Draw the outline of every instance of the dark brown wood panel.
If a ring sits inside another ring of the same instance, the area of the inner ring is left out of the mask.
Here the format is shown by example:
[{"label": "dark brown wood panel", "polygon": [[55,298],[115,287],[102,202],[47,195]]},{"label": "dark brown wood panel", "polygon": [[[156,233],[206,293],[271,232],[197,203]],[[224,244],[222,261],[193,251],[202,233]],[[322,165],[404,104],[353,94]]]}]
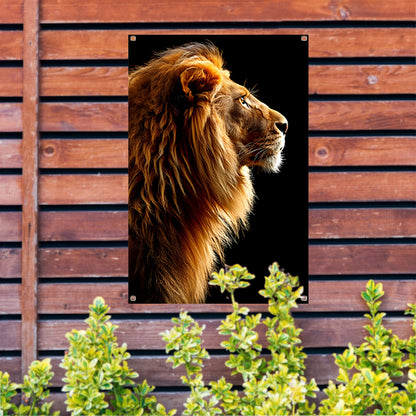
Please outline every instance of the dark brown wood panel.
[{"label": "dark brown wood panel", "polygon": [[[326,58],[351,57],[410,57],[414,55],[414,45],[416,38],[416,30],[412,28],[361,28],[289,29],[268,29],[259,28],[255,29],[172,29],[134,30],[134,34],[231,34],[306,34],[310,36],[309,45],[309,54],[311,58],[322,57]],[[41,32],[41,59],[49,60],[66,59],[128,59],[127,43],[128,35],[133,32],[130,30],[50,30]]]},{"label": "dark brown wood panel", "polygon": [[0,311],[0,315],[4,315],[21,314],[21,284],[12,284],[2,283],[0,287],[0,304],[1,306]]},{"label": "dark brown wood panel", "polygon": [[416,266],[415,246],[411,244],[366,244],[360,245],[352,244],[350,245],[313,245],[309,247],[309,275],[316,275],[370,274],[415,274]]},{"label": "dark brown wood panel", "polygon": [[0,67],[0,97],[21,97],[23,89],[23,73],[22,68],[4,67],[5,68]]},{"label": "dark brown wood panel", "polygon": [[[7,30],[0,30],[0,40],[1,38],[0,47],[0,60],[22,60],[23,56],[23,31]],[[7,2],[2,2],[0,4],[4,4]]]},{"label": "dark brown wood panel", "polygon": [[[321,244],[309,246],[309,274],[314,275],[375,274],[413,274],[416,269],[416,258],[414,244],[377,244],[325,245]],[[127,277],[127,248],[67,248],[41,249],[39,257],[39,277]],[[13,247],[12,249],[0,249],[0,276],[5,278],[14,277],[20,277],[21,269],[20,260],[21,250]]]},{"label": "dark brown wood panel", "polygon": [[319,172],[310,173],[309,178],[309,202],[325,202],[336,201],[340,202],[353,201],[416,201],[416,172],[408,171],[410,172],[333,172],[329,173]]},{"label": "dark brown wood panel", "polygon": [[394,8],[387,3],[378,3],[376,8],[372,0],[346,0],[342,3],[327,2],[329,0],[314,0],[313,5],[289,0],[282,0],[276,3],[265,0],[259,0],[253,3],[230,0],[226,2],[215,0],[198,0],[194,1],[184,0],[177,0],[174,7],[168,2],[160,2],[154,7],[149,7],[149,4],[130,0],[123,1],[123,8],[114,0],[90,0],[82,9],[80,14],[78,1],[67,0],[57,3],[53,0],[44,0],[41,4],[41,23],[75,22],[86,23],[116,22],[120,23],[131,22],[159,22],[236,21],[242,22],[249,21],[265,22],[322,20],[326,21],[341,20],[355,20],[364,21],[412,20],[414,16],[414,4],[409,0],[398,0]]},{"label": "dark brown wood panel", "polygon": [[314,137],[309,138],[309,166],[416,166],[416,137]]},{"label": "dark brown wood panel", "polygon": [[[123,313],[154,313],[158,312],[177,313],[185,307],[181,305],[137,305],[128,304],[127,283],[84,283],[80,284],[74,283],[44,283],[39,285],[39,314],[55,314],[59,313],[76,314],[85,313],[90,305],[98,294],[104,298],[106,302],[111,308],[110,314]],[[298,311],[303,312],[364,312],[368,310],[361,296],[361,292],[365,290],[367,280],[349,281],[334,280],[330,281],[316,281],[312,280],[309,284],[310,303],[299,305]],[[382,311],[403,311],[407,309],[407,304],[416,302],[416,280],[397,279],[382,282],[385,293],[382,299]],[[201,305],[186,305],[186,310],[193,313],[202,312],[233,312],[230,304],[215,305],[211,304]],[[248,305],[251,311],[267,311],[267,304],[262,305]]]},{"label": "dark brown wood panel", "polygon": [[128,139],[77,139],[42,139],[40,142],[40,168],[127,168]]},{"label": "dark brown wood panel", "polygon": [[412,65],[347,65],[343,66],[339,65],[311,65],[309,68],[309,94],[402,94],[416,93],[416,66]]},{"label": "dark brown wood panel", "polygon": [[374,208],[370,209],[360,208],[351,209],[313,209],[309,210],[309,238],[314,239],[365,238],[412,238],[416,237],[416,209],[412,208]]},{"label": "dark brown wood panel", "polygon": [[0,337],[0,351],[4,352],[5,351],[17,351],[21,349],[21,320],[0,320],[0,333],[8,335]]},{"label": "dark brown wood panel", "polygon": [[[295,324],[303,330],[300,337],[305,348],[337,347],[346,347],[350,341],[354,345],[361,345],[367,333],[364,327],[369,321],[364,318],[295,318]],[[151,319],[145,320],[129,321],[113,319],[113,323],[119,326],[115,333],[120,344],[126,342],[130,350],[164,350],[165,344],[161,338],[160,333],[172,327],[171,320]],[[68,341],[64,335],[74,328],[83,329],[87,326],[81,320],[49,320],[39,322],[39,350],[64,350],[68,348]],[[198,319],[199,325],[206,325],[203,337],[204,347],[208,349],[221,349],[220,342],[226,340],[226,336],[218,336],[217,328],[222,321],[218,319]],[[411,317],[385,318],[383,322],[388,329],[392,329],[399,337],[406,338],[412,336]],[[261,325],[258,329],[260,343],[265,344],[265,326]]]},{"label": "dark brown wood panel", "polygon": [[22,132],[22,103],[0,103],[0,124],[2,132]]},{"label": "dark brown wood panel", "polygon": [[415,108],[415,101],[395,101],[313,101],[309,102],[309,130],[403,130],[414,130]]}]

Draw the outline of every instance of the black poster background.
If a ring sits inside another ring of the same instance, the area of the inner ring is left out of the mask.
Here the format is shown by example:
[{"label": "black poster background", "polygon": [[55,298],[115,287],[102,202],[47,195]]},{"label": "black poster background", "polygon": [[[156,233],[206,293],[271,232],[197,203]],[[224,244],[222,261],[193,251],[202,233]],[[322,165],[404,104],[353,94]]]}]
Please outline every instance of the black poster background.
[{"label": "black poster background", "polygon": [[[304,295],[308,296],[308,44],[307,37],[300,35],[135,35],[135,41],[130,40],[133,33],[129,36],[129,69],[144,64],[153,57],[154,53],[189,42],[210,40],[222,51],[226,69],[230,71],[232,80],[254,90],[256,97],[272,108],[283,114],[288,120],[289,125],[284,152],[284,162],[278,174],[265,173],[257,168],[253,169],[254,185],[257,197],[253,212],[250,217],[249,229],[243,232],[232,246],[226,250],[225,264],[231,265],[237,263],[247,267],[250,272],[256,275],[256,279],[250,282],[250,288],[236,291],[236,300],[242,303],[264,303],[265,299],[258,294],[264,283],[264,276],[268,274],[268,266],[275,261],[288,273],[299,276],[300,283],[304,288]],[[207,303],[220,303],[230,301],[211,286]]]}]

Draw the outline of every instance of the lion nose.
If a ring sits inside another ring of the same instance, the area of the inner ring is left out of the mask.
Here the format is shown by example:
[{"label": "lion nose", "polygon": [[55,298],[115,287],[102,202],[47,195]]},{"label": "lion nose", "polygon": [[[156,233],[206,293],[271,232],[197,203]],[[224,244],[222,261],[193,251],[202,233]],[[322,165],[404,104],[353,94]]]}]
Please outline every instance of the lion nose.
[{"label": "lion nose", "polygon": [[288,129],[288,123],[286,119],[283,120],[275,122],[275,126],[276,126],[278,130],[285,134],[287,134],[286,133]]}]

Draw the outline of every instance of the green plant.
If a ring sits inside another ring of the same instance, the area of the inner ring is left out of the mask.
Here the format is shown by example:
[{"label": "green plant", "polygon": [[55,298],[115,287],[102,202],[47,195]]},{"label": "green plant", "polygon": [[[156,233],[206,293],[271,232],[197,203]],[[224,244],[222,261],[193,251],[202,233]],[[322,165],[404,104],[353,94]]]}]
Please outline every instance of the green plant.
[{"label": "green plant", "polygon": [[[24,380],[22,384],[10,383],[8,373],[0,372],[0,416],[10,414],[9,411],[13,414],[22,415],[57,416],[61,412],[57,411],[52,413],[50,410],[53,402],[45,402],[39,407],[38,405],[40,401],[43,401],[49,397],[49,392],[48,388],[50,380],[53,376],[52,368],[50,363],[50,359],[45,359],[41,361],[34,361],[29,368],[28,374],[24,376]],[[18,389],[21,389],[24,403],[28,403],[17,406],[9,400],[16,395]]]},{"label": "green plant", "polygon": [[107,321],[111,318],[108,314],[109,308],[101,297],[97,297],[90,307],[90,313],[86,321],[89,327],[85,330],[73,330],[66,335],[70,345],[69,350],[62,361],[61,365],[66,371],[63,390],[67,392],[67,408],[74,416],[83,414],[100,415],[167,415],[165,408],[152,396],[147,395],[155,388],[148,385],[146,381],[135,387],[133,379],[139,376],[127,366],[127,360],[130,356],[125,343],[119,348],[114,332],[117,326]]},{"label": "green plant", "polygon": [[220,334],[229,336],[228,340],[220,344],[231,354],[226,364],[232,370],[231,374],[240,374],[243,381],[243,391],[239,391],[223,377],[218,381],[210,383],[210,388],[206,387],[202,378],[202,360],[209,358],[207,351],[201,347],[201,334],[203,329],[186,313],[182,313],[179,319],[173,318],[175,326],[161,335],[167,343],[166,352],[175,351],[168,360],[174,363],[174,367],[184,364],[188,375],[182,381],[192,389],[186,406],[185,415],[212,415],[216,414],[235,415],[243,415],[312,414],[315,405],[308,403],[307,396],[314,397],[317,387],[314,379],[308,383],[303,376],[305,354],[302,350],[298,336],[301,330],[296,328],[289,309],[297,306],[296,301],[303,289],[294,289],[298,284],[298,279],[280,271],[276,263],[269,268],[270,276],[266,278],[265,289],[260,293],[269,300],[269,311],[271,315],[263,321],[267,328],[266,337],[272,358],[268,361],[261,355],[263,348],[258,342],[258,333],[256,329],[261,322],[261,314],[249,314],[248,307],[240,307],[233,294],[236,289],[249,286],[247,280],[254,278],[246,269],[238,265],[233,266],[226,273],[223,269],[218,273],[214,273],[211,284],[219,286],[222,292],[226,290],[230,293],[233,308],[233,312],[227,316],[218,329]]},{"label": "green plant", "polygon": [[[408,340],[402,340],[384,327],[382,321],[386,313],[379,312],[380,300],[384,293],[382,283],[376,284],[371,280],[367,283],[366,291],[361,293],[369,308],[371,313],[364,315],[370,320],[370,324],[364,327],[370,335],[365,338],[366,342],[355,348],[350,344],[343,354],[335,355],[335,362],[339,368],[338,385],[330,381],[328,388],[324,390],[329,398],[322,401],[319,414],[326,415],[355,415],[372,413],[376,415],[408,415],[416,413],[416,372],[414,368],[415,364],[415,335]],[[402,383],[403,390],[399,390],[393,380],[403,376],[403,369],[413,366],[408,372],[409,383]],[[413,327],[416,331],[415,310],[415,305],[408,313],[414,314]],[[404,351],[409,352],[409,359],[402,361],[405,357]]]}]

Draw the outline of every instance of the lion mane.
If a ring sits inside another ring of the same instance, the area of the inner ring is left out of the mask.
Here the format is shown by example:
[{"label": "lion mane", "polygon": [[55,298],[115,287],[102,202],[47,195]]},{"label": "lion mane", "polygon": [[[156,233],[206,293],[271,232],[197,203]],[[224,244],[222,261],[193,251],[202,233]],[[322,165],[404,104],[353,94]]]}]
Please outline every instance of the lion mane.
[{"label": "lion mane", "polygon": [[218,49],[212,44],[193,43],[162,52],[145,65],[134,70],[129,77],[129,286],[133,288],[138,302],[167,303],[199,303],[205,300],[209,275],[217,259],[222,257],[223,249],[247,222],[254,195],[249,166],[258,164],[270,170],[278,170],[287,124],[285,118],[256,99],[243,87],[231,81],[229,72],[223,69],[223,59]]}]

